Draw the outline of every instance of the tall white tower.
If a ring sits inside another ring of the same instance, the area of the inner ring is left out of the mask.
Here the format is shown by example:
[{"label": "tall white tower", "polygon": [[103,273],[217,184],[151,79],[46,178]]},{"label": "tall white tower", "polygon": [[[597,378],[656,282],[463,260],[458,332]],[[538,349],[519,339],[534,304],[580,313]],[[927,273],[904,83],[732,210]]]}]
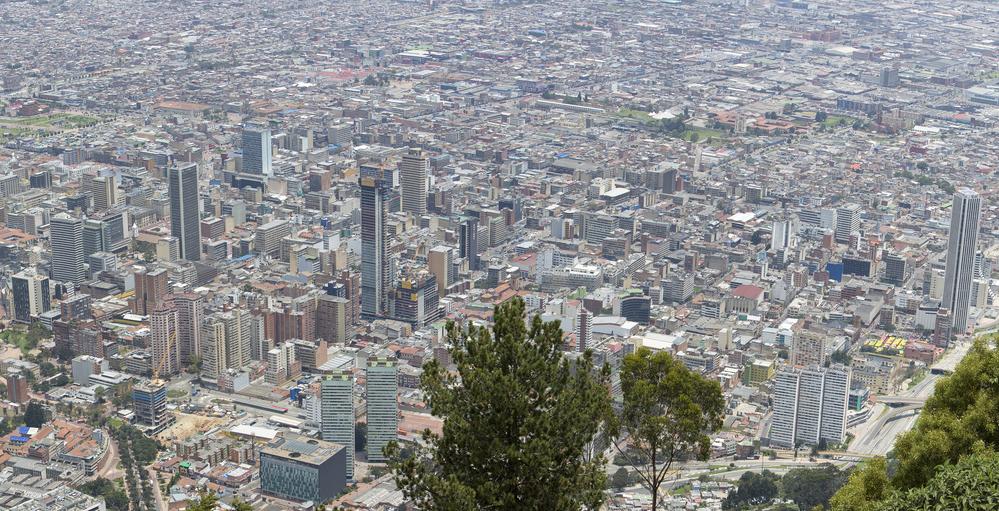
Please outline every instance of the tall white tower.
[{"label": "tall white tower", "polygon": [[954,195],[946,261],[943,306],[951,311],[955,331],[962,333],[968,328],[968,311],[972,285],[981,206],[981,197],[974,191],[967,188],[960,188]]}]

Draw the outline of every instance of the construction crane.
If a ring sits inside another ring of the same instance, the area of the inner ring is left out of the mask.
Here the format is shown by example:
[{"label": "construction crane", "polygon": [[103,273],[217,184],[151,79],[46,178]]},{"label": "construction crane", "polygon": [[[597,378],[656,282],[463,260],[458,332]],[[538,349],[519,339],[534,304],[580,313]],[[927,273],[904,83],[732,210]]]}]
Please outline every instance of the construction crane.
[{"label": "construction crane", "polygon": [[171,355],[174,346],[176,342],[176,330],[174,327],[168,337],[166,349],[164,356],[160,360],[155,362],[154,366],[151,373],[153,383],[157,384],[161,384],[165,383],[159,378],[159,373],[163,370],[165,362]]}]

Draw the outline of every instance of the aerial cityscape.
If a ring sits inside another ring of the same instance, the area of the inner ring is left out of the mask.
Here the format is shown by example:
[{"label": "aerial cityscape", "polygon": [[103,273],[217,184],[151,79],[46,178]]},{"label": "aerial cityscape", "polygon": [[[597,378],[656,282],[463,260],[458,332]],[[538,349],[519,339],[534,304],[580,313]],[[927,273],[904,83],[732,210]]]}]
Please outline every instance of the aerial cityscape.
[{"label": "aerial cityscape", "polygon": [[999,69],[999,2],[971,0],[297,0],[0,0],[0,511],[407,510],[833,510],[990,509],[999,484]]}]

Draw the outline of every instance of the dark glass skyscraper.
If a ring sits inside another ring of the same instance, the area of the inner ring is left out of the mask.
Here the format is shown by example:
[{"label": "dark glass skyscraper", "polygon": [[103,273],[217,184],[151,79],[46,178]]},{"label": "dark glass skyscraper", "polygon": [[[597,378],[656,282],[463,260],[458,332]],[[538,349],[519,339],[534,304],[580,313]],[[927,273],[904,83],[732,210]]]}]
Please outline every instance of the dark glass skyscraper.
[{"label": "dark glass skyscraper", "polygon": [[201,259],[201,244],[199,228],[199,205],[197,164],[191,163],[171,167],[168,172],[171,222],[171,234],[179,240],[180,257],[189,261],[196,261]]},{"label": "dark glass skyscraper", "polygon": [[242,164],[243,172],[250,174],[270,176],[272,172],[271,131],[265,127],[249,125],[243,128],[242,139]]},{"label": "dark glass skyscraper", "polygon": [[478,249],[478,219],[469,217],[465,219],[460,226],[459,241],[459,256],[468,259],[469,270],[476,270],[480,269]]},{"label": "dark glass skyscraper", "polygon": [[389,268],[386,247],[386,229],[387,203],[389,190],[388,183],[381,178],[365,176],[360,178],[361,200],[361,238],[362,242],[361,283],[361,313],[367,317],[379,317],[385,315],[388,292]]}]

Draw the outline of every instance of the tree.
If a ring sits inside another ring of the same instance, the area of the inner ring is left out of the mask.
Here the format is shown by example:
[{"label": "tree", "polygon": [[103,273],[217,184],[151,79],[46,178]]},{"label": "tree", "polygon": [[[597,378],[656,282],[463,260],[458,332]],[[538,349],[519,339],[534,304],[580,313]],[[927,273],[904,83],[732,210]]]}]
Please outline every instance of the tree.
[{"label": "tree", "polygon": [[49,377],[55,375],[58,371],[55,365],[50,362],[46,361],[40,364],[40,369],[42,376]]},{"label": "tree", "polygon": [[828,114],[827,113],[822,111],[818,111],[815,115],[815,121],[821,123],[825,122],[828,118]]},{"label": "tree", "polygon": [[834,350],[830,356],[831,362],[846,365],[850,365],[851,361],[851,358],[847,352],[843,350]]},{"label": "tree", "polygon": [[207,490],[199,492],[199,499],[187,507],[187,511],[215,511],[216,506],[218,503],[218,498],[216,494]]},{"label": "tree", "polygon": [[253,506],[247,502],[242,500],[237,497],[232,501],[232,505],[235,511],[253,511]]},{"label": "tree", "polygon": [[811,510],[816,506],[827,507],[831,498],[846,482],[846,473],[839,470],[836,466],[827,463],[815,468],[798,468],[787,471],[782,480],[782,485],[786,497],[795,502],[800,510]]},{"label": "tree", "polygon": [[737,491],[730,492],[723,504],[723,509],[737,509],[749,505],[753,506],[769,503],[779,495],[779,476],[765,469],[760,475],[753,472],[746,472],[740,477]]},{"label": "tree", "polygon": [[31,427],[41,427],[46,421],[46,410],[38,401],[32,401],[28,403],[25,411],[24,418],[25,425]]},{"label": "tree", "polygon": [[630,481],[629,471],[625,468],[621,467],[612,475],[611,486],[619,491],[625,489],[629,485]]},{"label": "tree", "polygon": [[934,476],[938,466],[957,462],[961,457],[986,448],[996,450],[999,446],[999,430],[995,421],[999,414],[999,351],[991,347],[995,335],[977,340],[951,376],[942,379],[937,383],[934,393],[928,400],[914,428],[897,439],[895,449],[898,466],[892,478],[892,485],[901,490],[922,486]]},{"label": "tree", "polygon": [[398,445],[392,443],[388,451],[396,483],[419,508],[429,510],[505,509],[562,511],[600,508],[605,498],[604,458],[589,449],[602,424],[610,420],[609,369],[596,370],[589,351],[571,362],[561,351],[563,334],[557,321],[544,323],[538,315],[527,326],[524,301],[518,297],[496,307],[494,325],[491,330],[470,325],[465,332],[452,321],[446,326],[452,359],[457,367],[457,376],[433,360],[425,366],[421,386],[433,414],[443,419],[443,434],[423,433],[425,447],[419,447],[413,457],[403,460]]},{"label": "tree", "polygon": [[67,343],[61,343],[57,342],[53,351],[53,355],[61,362],[67,362],[71,361],[74,356],[74,353],[71,346]]},{"label": "tree", "polygon": [[[628,434],[631,446],[649,460],[636,468],[640,479],[652,492],[652,511],[657,509],[659,490],[675,460],[681,456],[687,455],[706,460],[710,452],[710,438],[705,434],[721,427],[724,405],[720,385],[688,370],[684,365],[666,352],[654,353],[646,348],[641,349],[625,357],[620,374],[624,402],[619,424]],[[618,451],[625,452],[620,444],[616,444]]]},{"label": "tree", "polygon": [[878,511],[889,511],[904,510],[908,511],[963,510],[990,510],[999,508],[999,456],[994,452],[984,452],[963,457],[958,463],[941,466],[933,477],[925,485],[905,491],[893,493],[883,502],[874,507],[866,508]]},{"label": "tree", "polygon": [[876,511],[878,502],[884,499],[889,494],[891,487],[887,474],[886,459],[878,457],[867,461],[852,473],[846,485],[837,492],[830,500],[832,511]]}]

